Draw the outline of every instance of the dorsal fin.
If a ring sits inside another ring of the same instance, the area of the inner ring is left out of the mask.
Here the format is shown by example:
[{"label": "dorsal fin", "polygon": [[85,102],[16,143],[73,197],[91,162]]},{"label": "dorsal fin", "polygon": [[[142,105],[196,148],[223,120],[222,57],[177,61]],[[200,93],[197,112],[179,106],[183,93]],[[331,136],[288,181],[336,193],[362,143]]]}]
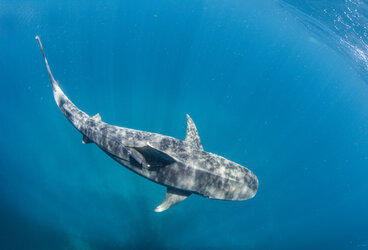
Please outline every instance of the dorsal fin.
[{"label": "dorsal fin", "polygon": [[99,113],[98,113],[92,117],[93,119],[97,121],[101,121],[101,117]]},{"label": "dorsal fin", "polygon": [[150,169],[151,168],[159,167],[163,167],[171,164],[175,162],[176,162],[176,160],[164,152],[160,151],[161,150],[156,149],[149,145],[147,145],[143,147],[130,147],[130,151],[129,153],[132,158],[143,167]]},{"label": "dorsal fin", "polygon": [[187,119],[187,132],[186,136],[185,141],[191,143],[191,144],[199,149],[203,150],[203,148],[198,132],[196,127],[193,121],[189,115],[188,114],[186,115]]},{"label": "dorsal fin", "polygon": [[168,187],[167,188],[167,192],[161,204],[155,208],[154,212],[161,212],[166,210],[175,205],[179,203],[188,197],[192,193],[185,191],[176,189]]}]

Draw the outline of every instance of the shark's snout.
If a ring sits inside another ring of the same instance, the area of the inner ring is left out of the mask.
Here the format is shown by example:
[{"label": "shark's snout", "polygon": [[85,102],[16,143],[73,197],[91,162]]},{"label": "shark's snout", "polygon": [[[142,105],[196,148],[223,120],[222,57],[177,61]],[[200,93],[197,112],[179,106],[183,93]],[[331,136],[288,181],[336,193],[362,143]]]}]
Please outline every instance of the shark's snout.
[{"label": "shark's snout", "polygon": [[250,191],[250,194],[249,199],[254,197],[256,195],[258,188],[259,182],[258,184],[258,179],[254,174],[254,178],[253,178],[251,183],[249,183],[248,187]]},{"label": "shark's snout", "polygon": [[259,185],[257,177],[252,173],[251,174],[250,179],[249,176],[245,178],[246,182],[245,182],[246,184],[244,188],[245,199],[249,199],[253,198],[256,194],[258,189],[258,185]]}]

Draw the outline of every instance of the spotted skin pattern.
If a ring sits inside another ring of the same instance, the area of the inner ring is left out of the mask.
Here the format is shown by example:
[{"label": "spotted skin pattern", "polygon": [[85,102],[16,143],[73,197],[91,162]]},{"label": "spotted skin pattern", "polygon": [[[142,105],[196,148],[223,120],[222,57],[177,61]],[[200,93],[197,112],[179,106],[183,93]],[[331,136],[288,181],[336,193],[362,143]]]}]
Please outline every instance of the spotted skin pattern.
[{"label": "spotted skin pattern", "polygon": [[[49,68],[40,40],[36,36],[42,51],[52,86],[55,100],[62,113],[83,136],[83,143],[94,143],[115,160],[132,171],[150,180],[167,187],[169,192],[161,205],[165,209],[169,208],[184,199],[192,193],[211,199],[230,200],[246,200],[255,196],[258,188],[258,179],[250,170],[238,164],[217,155],[204,151],[195,125],[192,119],[187,114],[187,135],[184,141],[169,136],[110,125],[102,121],[99,114],[91,117],[75,106],[61,90],[57,81],[55,81]],[[147,147],[152,150],[168,157],[170,161],[162,161],[158,168],[148,163],[144,166],[145,156],[140,153]],[[174,200],[175,204],[163,204]]]}]

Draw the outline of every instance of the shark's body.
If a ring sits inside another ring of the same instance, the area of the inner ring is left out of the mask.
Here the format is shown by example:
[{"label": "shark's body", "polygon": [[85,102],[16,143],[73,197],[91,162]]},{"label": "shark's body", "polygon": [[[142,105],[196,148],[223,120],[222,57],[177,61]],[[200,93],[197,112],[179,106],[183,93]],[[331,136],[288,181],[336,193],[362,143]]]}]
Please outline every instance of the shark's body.
[{"label": "shark's body", "polygon": [[102,121],[99,115],[89,116],[74,105],[63,92],[53,77],[46,59],[39,36],[37,38],[42,51],[52,86],[55,100],[58,106],[64,115],[83,136],[83,143],[94,143],[115,160],[134,172],[150,180],[167,187],[167,193],[161,205],[156,208],[155,212],[161,212],[180,202],[193,193],[212,199],[229,200],[244,200],[252,198],[256,194],[258,187],[258,179],[250,170],[238,164],[217,155],[204,151],[196,128],[191,118],[187,114],[187,135],[184,141],[169,136],[110,125]]}]

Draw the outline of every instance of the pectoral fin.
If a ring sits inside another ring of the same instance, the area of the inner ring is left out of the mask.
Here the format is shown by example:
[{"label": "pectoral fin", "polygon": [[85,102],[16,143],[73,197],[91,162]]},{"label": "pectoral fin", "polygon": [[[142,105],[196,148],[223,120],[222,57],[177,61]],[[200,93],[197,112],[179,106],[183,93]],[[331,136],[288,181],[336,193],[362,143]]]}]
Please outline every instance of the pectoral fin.
[{"label": "pectoral fin", "polygon": [[192,194],[189,192],[171,188],[169,188],[168,186],[166,195],[161,204],[157,207],[156,207],[154,211],[157,212],[161,212],[166,210],[175,205],[179,203],[188,197],[188,196]]},{"label": "pectoral fin", "polygon": [[172,163],[176,162],[176,160],[167,154],[150,146],[151,145],[147,145],[143,147],[130,147],[130,156],[136,161],[144,167],[146,168],[150,168],[161,167],[172,164]]}]

